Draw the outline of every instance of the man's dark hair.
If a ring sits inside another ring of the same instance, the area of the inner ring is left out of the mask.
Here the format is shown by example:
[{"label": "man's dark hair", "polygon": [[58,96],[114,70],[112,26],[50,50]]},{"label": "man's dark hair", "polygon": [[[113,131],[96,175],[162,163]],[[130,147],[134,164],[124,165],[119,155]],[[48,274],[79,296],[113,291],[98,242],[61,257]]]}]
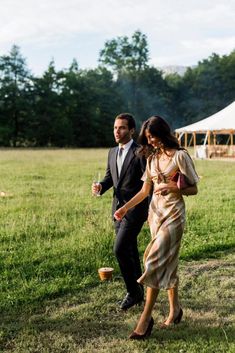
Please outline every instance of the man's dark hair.
[{"label": "man's dark hair", "polygon": [[119,119],[123,119],[127,120],[128,124],[128,126],[129,130],[134,129],[136,129],[136,125],[134,117],[129,113],[123,113],[119,114],[118,116],[116,116],[115,120]]}]

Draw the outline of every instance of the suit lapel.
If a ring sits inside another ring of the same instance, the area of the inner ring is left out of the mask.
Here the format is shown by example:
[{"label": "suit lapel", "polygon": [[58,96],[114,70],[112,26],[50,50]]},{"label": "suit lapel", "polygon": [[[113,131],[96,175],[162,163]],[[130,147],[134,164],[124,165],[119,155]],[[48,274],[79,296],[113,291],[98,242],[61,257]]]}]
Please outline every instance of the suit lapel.
[{"label": "suit lapel", "polygon": [[116,163],[117,159],[118,147],[115,147],[113,151],[113,156],[111,158],[111,166],[112,170],[111,172],[113,179],[114,185],[117,185],[118,181],[118,177],[117,162]]}]

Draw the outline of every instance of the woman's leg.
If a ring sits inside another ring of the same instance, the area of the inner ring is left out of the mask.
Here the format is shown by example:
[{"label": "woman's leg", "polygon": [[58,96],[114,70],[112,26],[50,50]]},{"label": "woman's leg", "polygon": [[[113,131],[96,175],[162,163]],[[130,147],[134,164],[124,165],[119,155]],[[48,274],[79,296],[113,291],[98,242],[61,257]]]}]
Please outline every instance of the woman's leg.
[{"label": "woman's leg", "polygon": [[155,289],[153,288],[147,287],[146,298],[144,309],[141,315],[136,328],[134,331],[136,333],[141,335],[145,333],[149,324],[152,315],[152,311],[158,295],[159,291],[159,289]]},{"label": "woman's leg", "polygon": [[168,289],[168,293],[169,307],[169,315],[167,319],[164,323],[165,325],[169,325],[173,323],[175,318],[176,318],[179,313],[180,309],[180,306],[178,294],[178,286],[176,286],[176,287]]}]

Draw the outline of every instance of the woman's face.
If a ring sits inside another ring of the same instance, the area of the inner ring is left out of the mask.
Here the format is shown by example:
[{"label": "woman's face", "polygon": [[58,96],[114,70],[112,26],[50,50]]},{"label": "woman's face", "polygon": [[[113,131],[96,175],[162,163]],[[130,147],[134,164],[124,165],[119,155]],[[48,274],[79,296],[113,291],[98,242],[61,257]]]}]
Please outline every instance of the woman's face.
[{"label": "woman's face", "polygon": [[150,130],[145,130],[145,134],[148,144],[151,145],[156,148],[157,147],[159,147],[160,142],[161,142],[159,138],[151,135],[152,134],[148,131]]}]

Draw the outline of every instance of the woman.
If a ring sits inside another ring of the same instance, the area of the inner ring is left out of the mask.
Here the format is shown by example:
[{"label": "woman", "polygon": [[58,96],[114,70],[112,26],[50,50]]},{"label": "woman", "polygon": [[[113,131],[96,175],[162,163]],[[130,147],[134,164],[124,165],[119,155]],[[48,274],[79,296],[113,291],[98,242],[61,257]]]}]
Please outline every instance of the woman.
[{"label": "woman", "polygon": [[[144,123],[140,132],[139,141],[142,147],[140,152],[147,157],[147,165],[145,173],[142,179],[144,182],[142,189],[129,201],[115,212],[114,217],[118,220],[122,219],[128,210],[133,207],[147,197],[153,189],[153,194],[150,206],[148,219],[150,227],[152,239],[145,251],[144,258],[144,264],[145,270],[142,276],[138,279],[138,283],[147,285],[146,301],[144,308],[135,330],[131,334],[128,338],[135,339],[143,339],[151,334],[152,329],[154,322],[152,316],[152,311],[160,289],[163,288],[168,290],[168,296],[170,309],[168,317],[161,326],[163,328],[180,322],[183,314],[182,308],[180,306],[178,295],[178,280],[177,271],[179,250],[185,222],[185,207],[183,196],[193,195],[197,194],[197,183],[199,179],[194,167],[193,162],[186,150],[180,148],[178,141],[175,136],[171,133],[170,128],[164,119],[158,116],[153,116]],[[187,178],[187,187],[183,189],[179,189],[176,181],[172,181],[178,170]]]}]

